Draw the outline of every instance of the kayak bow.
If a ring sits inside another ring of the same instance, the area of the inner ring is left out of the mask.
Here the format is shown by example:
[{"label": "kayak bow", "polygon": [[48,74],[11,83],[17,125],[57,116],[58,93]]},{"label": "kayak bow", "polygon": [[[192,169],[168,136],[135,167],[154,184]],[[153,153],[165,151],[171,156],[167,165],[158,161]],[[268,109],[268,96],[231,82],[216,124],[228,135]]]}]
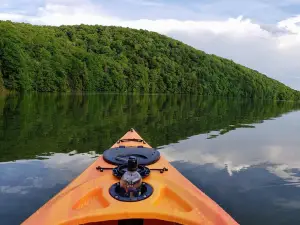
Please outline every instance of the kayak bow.
[{"label": "kayak bow", "polygon": [[66,187],[25,221],[24,220],[23,225],[34,225],[38,224],[51,225],[73,225],[77,224],[90,225],[123,225],[127,224],[146,225],[156,224],[161,225],[181,224],[196,225],[204,224],[233,225],[238,224],[222,208],[190,182],[182,175],[156,150],[143,140],[135,130],[131,129],[109,149],[106,151],[80,175],[76,178]]}]

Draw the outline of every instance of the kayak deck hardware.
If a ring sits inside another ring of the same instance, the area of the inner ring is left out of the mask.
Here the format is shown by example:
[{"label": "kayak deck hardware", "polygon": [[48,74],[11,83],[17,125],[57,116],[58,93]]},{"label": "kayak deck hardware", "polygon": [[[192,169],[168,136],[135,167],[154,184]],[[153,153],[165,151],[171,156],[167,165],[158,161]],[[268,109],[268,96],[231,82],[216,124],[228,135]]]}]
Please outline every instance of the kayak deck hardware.
[{"label": "kayak deck hardware", "polygon": [[121,165],[126,164],[130,156],[134,156],[138,159],[139,165],[143,165],[145,166],[153,164],[159,160],[160,158],[160,152],[155,149],[151,148],[125,147],[127,148],[114,147],[116,148],[111,148],[103,152],[103,158],[107,163],[115,165]]},{"label": "kayak deck hardware", "polygon": [[120,165],[113,169],[113,175],[118,178],[120,178],[120,182],[115,183],[110,187],[109,192],[112,197],[120,201],[130,202],[134,202],[143,200],[149,197],[153,192],[152,186],[142,181],[143,178],[147,177],[150,173],[150,169],[144,166],[138,165],[138,159],[134,156],[130,156],[128,160],[127,164]]},{"label": "kayak deck hardware", "polygon": [[112,170],[115,168],[107,168],[99,166],[98,167],[97,165],[96,170],[100,170],[98,171],[103,172],[105,170]]},{"label": "kayak deck hardware", "polygon": [[144,144],[146,144],[146,142],[142,139],[138,139],[132,138],[134,139],[122,139],[117,141],[118,144],[122,142],[140,142]]},{"label": "kayak deck hardware", "polygon": [[127,193],[126,193],[122,187],[121,188],[120,182],[119,182],[112,185],[109,190],[110,195],[115,199],[119,201],[128,202],[135,202],[144,200],[151,196],[153,192],[153,190],[152,186],[148,184],[143,182],[139,190],[135,192]]},{"label": "kayak deck hardware", "polygon": [[[114,175],[118,178],[122,178],[120,177],[127,171],[123,171],[126,170],[127,164],[124,164],[113,168],[109,168],[98,166],[97,165],[96,170],[99,170],[100,172],[104,172],[104,170],[112,170]],[[164,172],[168,171],[168,168],[164,167],[165,168],[153,168],[149,169],[149,168],[145,166],[139,165],[138,167],[138,171],[143,178],[147,177],[150,173],[150,171],[160,171],[160,173],[164,173]]]}]

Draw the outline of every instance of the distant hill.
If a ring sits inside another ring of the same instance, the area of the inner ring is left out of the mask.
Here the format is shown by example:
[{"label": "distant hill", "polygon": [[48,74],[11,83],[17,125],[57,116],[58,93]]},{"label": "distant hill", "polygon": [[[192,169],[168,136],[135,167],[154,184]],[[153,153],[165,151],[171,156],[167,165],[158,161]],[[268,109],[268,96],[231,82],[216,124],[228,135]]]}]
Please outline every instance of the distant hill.
[{"label": "distant hill", "polygon": [[206,95],[215,95],[237,97],[264,98],[281,100],[286,99],[292,100],[300,99],[300,93],[256,71],[237,64],[230,60],[204,53],[180,42],[159,34],[152,32],[127,28],[83,25],[54,27],[48,26],[37,26],[21,23],[13,23],[9,21],[0,21],[0,90],[4,88],[9,90],[24,91],[55,92],[81,91],[118,92],[183,93],[192,93]]}]

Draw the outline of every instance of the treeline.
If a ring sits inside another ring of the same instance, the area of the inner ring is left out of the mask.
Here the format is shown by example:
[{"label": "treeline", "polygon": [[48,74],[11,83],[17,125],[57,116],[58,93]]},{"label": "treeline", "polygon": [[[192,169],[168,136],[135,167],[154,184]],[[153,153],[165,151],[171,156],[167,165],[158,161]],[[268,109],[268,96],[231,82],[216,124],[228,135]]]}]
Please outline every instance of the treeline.
[{"label": "treeline", "polygon": [[4,88],[9,90],[24,91],[55,92],[84,91],[111,92],[174,93],[191,93],[205,95],[210,95],[275,99],[281,100],[286,99],[300,99],[300,93],[256,71],[237,64],[232,61],[202,52],[180,42],[159,34],[142,30],[136,30],[127,28],[83,25],[54,27],[46,26],[34,26],[29,24],[0,21],[0,89]]},{"label": "treeline", "polygon": [[[278,101],[246,100],[205,97],[198,95],[114,95],[110,94],[104,95],[39,94],[29,95],[9,95],[5,98],[0,98],[0,162],[21,159],[33,158],[44,153],[57,152],[67,153],[76,150],[80,152],[95,151],[99,153],[108,148],[126,132],[129,128],[133,127],[154,147],[175,143],[188,137],[195,135],[219,131],[218,136],[237,128],[246,127],[251,127],[253,123],[260,123],[264,120],[274,118],[291,111],[300,109],[299,103],[291,101]],[[207,135],[209,139],[217,136]]]}]

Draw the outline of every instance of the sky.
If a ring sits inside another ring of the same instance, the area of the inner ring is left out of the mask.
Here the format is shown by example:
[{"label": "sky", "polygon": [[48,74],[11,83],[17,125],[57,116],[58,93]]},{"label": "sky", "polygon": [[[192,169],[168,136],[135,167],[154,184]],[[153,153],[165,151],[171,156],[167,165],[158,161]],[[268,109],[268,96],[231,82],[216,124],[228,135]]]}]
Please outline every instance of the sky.
[{"label": "sky", "polygon": [[300,0],[195,0],[78,0],[0,0],[0,20],[11,20],[17,22],[26,22],[34,24],[51,25],[95,24],[106,25],[113,25],[155,31],[181,41],[207,53],[231,59],[238,63],[259,71],[295,89],[300,90]]}]

